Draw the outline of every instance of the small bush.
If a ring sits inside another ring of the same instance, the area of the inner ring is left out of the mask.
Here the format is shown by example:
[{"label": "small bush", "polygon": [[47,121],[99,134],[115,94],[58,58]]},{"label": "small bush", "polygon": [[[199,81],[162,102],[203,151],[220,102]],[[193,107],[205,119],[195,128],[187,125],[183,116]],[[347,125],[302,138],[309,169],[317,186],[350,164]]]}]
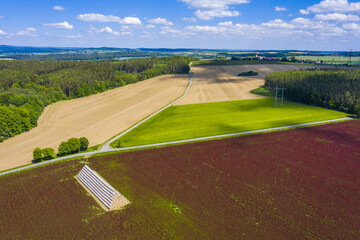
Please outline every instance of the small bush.
[{"label": "small bush", "polygon": [[78,140],[80,140],[80,151],[84,151],[87,150],[89,143],[88,139],[86,137],[82,137]]},{"label": "small bush", "polygon": [[53,159],[53,156],[55,153],[54,149],[50,147],[42,149],[43,157],[44,160],[48,160]]},{"label": "small bush", "polygon": [[77,138],[70,138],[69,140],[68,138],[67,144],[68,142],[69,153],[76,153],[80,151],[81,144],[79,139]]},{"label": "small bush", "polygon": [[58,149],[58,154],[56,155],[60,156],[64,156],[69,154],[70,153],[68,143],[66,142],[61,142],[61,143]]},{"label": "small bush", "polygon": [[246,72],[243,72],[238,74],[238,76],[254,76],[258,75],[258,72],[250,71]]},{"label": "small bush", "polygon": [[34,161],[38,162],[39,161],[43,158],[43,153],[41,149],[39,148],[35,148],[33,151],[33,157]]}]

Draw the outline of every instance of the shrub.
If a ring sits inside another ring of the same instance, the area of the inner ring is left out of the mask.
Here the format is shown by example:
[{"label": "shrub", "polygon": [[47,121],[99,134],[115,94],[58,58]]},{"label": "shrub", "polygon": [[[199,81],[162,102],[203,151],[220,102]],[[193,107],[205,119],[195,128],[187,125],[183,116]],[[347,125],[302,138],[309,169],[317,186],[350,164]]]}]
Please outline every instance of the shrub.
[{"label": "shrub", "polygon": [[55,153],[54,149],[50,147],[42,149],[43,157],[44,160],[49,160],[53,158],[53,156]]},{"label": "shrub", "polygon": [[39,148],[35,148],[33,151],[33,157],[34,161],[40,161],[43,157],[43,153],[41,149]]},{"label": "shrub", "polygon": [[79,152],[81,145],[80,140],[77,138],[69,138],[67,142],[69,150],[69,153],[75,153]]},{"label": "shrub", "polygon": [[61,142],[61,143],[58,149],[58,154],[56,155],[60,156],[64,156],[70,153],[68,143],[66,142]]},{"label": "shrub", "polygon": [[80,140],[80,151],[84,151],[87,150],[89,143],[88,139],[86,137],[82,137],[78,140]]},{"label": "shrub", "polygon": [[258,72],[250,71],[246,72],[243,72],[238,74],[238,76],[254,76],[258,75]]}]

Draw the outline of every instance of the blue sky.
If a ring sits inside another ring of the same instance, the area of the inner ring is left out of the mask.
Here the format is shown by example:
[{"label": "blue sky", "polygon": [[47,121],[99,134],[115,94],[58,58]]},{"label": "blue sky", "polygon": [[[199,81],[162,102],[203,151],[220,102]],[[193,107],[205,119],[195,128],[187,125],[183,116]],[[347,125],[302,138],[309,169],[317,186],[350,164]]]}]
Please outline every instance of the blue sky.
[{"label": "blue sky", "polygon": [[21,0],[0,0],[0,45],[67,47],[121,47],[134,48],[145,47],[174,48],[261,49],[334,50],[360,50],[358,46],[360,35],[360,1],[336,0],[318,0],[314,1],[306,0],[199,0],[104,0],[100,1],[82,0],[35,0],[29,1]]}]

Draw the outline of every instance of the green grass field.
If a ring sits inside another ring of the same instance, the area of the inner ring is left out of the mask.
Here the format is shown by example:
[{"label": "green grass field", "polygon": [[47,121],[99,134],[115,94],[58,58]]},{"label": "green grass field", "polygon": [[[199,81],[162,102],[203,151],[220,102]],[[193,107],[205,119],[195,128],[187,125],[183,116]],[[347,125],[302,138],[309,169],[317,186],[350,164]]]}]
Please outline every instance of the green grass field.
[{"label": "green grass field", "polygon": [[[310,56],[304,55],[306,56],[295,56],[296,59],[302,60],[321,61],[321,60],[327,63],[328,64],[347,64],[349,59],[347,56]],[[356,65],[360,64],[360,57],[352,57],[352,64]]]},{"label": "green grass field", "polygon": [[260,99],[222,102],[174,106],[170,107],[122,137],[111,145],[114,147],[126,147],[188,139],[209,136],[247,131],[277,127],[303,123],[327,120],[346,117],[346,113],[339,112],[292,102],[285,101],[283,108],[274,108],[274,98],[264,98]]},{"label": "green grass field", "polygon": [[247,60],[237,61],[218,59],[212,59],[208,60],[194,61],[192,64],[192,66],[205,66],[232,65],[246,65],[265,64],[281,64],[281,62],[263,61]]}]

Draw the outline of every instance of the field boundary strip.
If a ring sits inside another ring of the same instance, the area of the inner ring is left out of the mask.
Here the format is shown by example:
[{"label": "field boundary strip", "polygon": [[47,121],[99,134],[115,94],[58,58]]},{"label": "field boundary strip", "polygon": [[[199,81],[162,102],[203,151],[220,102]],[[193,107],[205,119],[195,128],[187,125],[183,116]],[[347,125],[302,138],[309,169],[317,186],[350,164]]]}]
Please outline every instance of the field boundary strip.
[{"label": "field boundary strip", "polygon": [[50,164],[58,161],[80,157],[90,156],[95,154],[104,153],[117,152],[121,151],[141,149],[155,147],[171,145],[184,143],[195,142],[205,140],[212,140],[220,138],[232,137],[246,135],[261,133],[269,132],[273,131],[284,130],[294,128],[305,127],[314,125],[332,123],[342,121],[351,120],[354,118],[349,117],[345,118],[342,118],[315,122],[299,124],[292,125],[280,127],[256,130],[243,132],[226,134],[189,139],[168,142],[152,144],[137,146],[121,148],[113,149],[110,148],[106,149],[102,148],[101,150],[71,155],[55,159],[42,162],[35,164],[22,167],[6,171],[0,173],[0,177],[8,174],[17,172],[36,167],[43,165]]}]

